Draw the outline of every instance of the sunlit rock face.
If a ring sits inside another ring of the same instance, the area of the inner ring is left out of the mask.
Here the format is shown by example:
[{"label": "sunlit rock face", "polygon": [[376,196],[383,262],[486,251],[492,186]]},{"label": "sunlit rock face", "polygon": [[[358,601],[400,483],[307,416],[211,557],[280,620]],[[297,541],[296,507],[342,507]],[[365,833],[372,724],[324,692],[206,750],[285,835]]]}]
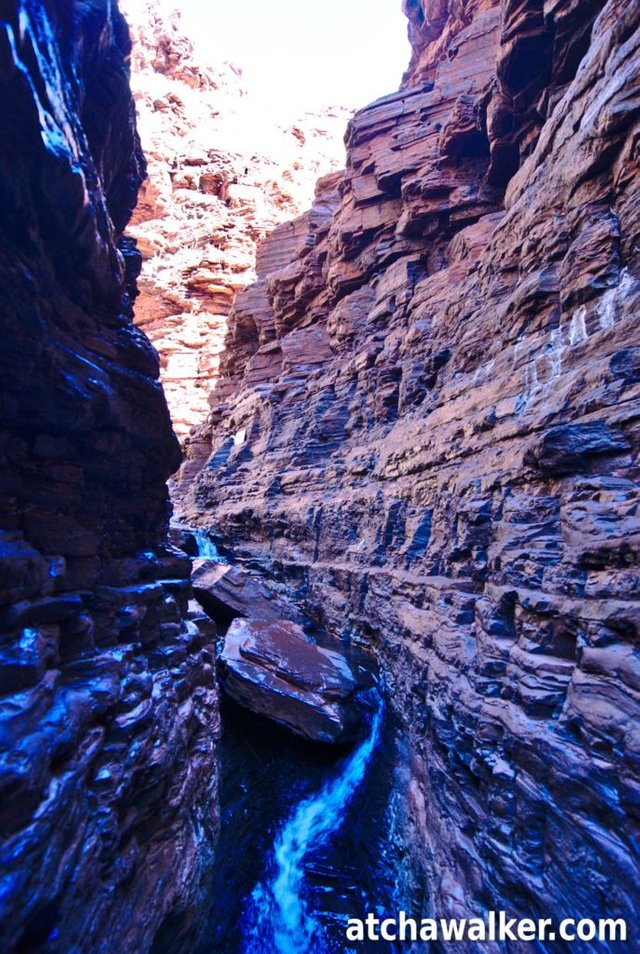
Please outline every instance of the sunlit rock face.
[{"label": "sunlit rock face", "polygon": [[347,167],[342,180],[321,182],[314,210],[260,245],[257,283],[238,296],[230,322],[223,379],[213,395],[211,423],[183,471],[184,515],[216,527],[227,550],[285,584],[321,627],[376,646],[409,747],[408,769],[398,778],[396,818],[405,811],[407,890],[426,915],[472,915],[495,907],[537,917],[625,915],[632,925],[639,898],[634,828],[638,801],[637,693],[640,369],[637,139],[639,114],[640,6],[623,2],[408,2],[414,53],[404,88],[360,111],[349,125]]},{"label": "sunlit rock face", "polygon": [[148,161],[148,175],[128,232],[136,237],[144,259],[135,319],[160,352],[161,376],[176,431],[183,439],[208,413],[208,395],[216,381],[234,293],[255,280],[256,243],[281,222],[291,219],[310,205],[317,177],[344,165],[344,129],[351,113],[344,106],[298,116],[288,115],[286,103],[266,102],[245,86],[240,69],[227,63],[213,65],[207,60],[205,39],[196,50],[183,31],[179,15],[168,2],[145,4],[136,0],[124,0],[123,9],[133,29],[132,85],[135,93],[141,138]]},{"label": "sunlit rock face", "polygon": [[3,333],[0,361],[0,818],[1,837],[0,946],[3,952],[145,951],[169,936],[181,943],[197,927],[216,827],[216,772],[217,698],[208,649],[196,628],[181,619],[189,594],[189,561],[165,546],[168,506],[165,480],[179,462],[179,450],[158,378],[158,356],[133,323],[131,306],[139,258],[131,242],[122,239],[144,170],[128,82],[129,37],[115,3],[12,0],[0,10],[0,309]]}]

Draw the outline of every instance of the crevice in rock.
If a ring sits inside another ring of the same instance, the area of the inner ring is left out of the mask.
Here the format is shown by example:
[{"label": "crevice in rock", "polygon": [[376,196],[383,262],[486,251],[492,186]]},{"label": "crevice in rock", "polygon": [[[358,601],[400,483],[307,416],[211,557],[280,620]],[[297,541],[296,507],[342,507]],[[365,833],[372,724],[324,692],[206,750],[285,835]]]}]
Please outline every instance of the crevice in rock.
[{"label": "crevice in rock", "polygon": [[[631,369],[632,316],[640,289],[633,262],[632,158],[637,111],[623,90],[635,70],[638,15],[618,1],[543,6],[538,3],[405,3],[415,53],[402,89],[358,112],[348,126],[346,170],[338,183],[318,189],[316,212],[324,222],[285,262],[280,235],[264,239],[256,285],[238,297],[210,418],[197,434],[174,491],[183,518],[214,526],[239,565],[251,566],[331,636],[373,647],[384,672],[406,750],[407,855],[411,899],[430,914],[504,907],[537,916],[561,916],[568,903],[588,917],[611,907],[631,918],[638,892],[619,883],[619,864],[637,871],[631,794],[637,772],[629,732],[637,701],[613,659],[629,658],[637,627],[610,630],[615,620],[632,619],[636,600],[637,439]],[[254,350],[241,330],[258,315],[270,338]],[[577,875],[573,859],[580,856],[589,876]],[[240,448],[227,443],[238,432],[248,436]]]}]

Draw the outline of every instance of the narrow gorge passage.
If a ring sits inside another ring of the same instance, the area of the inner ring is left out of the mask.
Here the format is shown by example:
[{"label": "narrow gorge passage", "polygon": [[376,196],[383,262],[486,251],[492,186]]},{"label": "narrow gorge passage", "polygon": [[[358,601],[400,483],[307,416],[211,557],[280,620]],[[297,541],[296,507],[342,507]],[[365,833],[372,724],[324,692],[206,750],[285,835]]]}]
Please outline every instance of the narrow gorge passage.
[{"label": "narrow gorge passage", "polygon": [[[275,723],[264,720],[225,697],[222,706],[221,773],[222,833],[217,858],[217,875],[212,889],[212,919],[198,954],[265,954],[336,954],[343,951],[348,917],[360,917],[364,911],[387,911],[393,902],[394,857],[387,838],[392,825],[389,802],[395,733],[384,707],[383,687],[375,683],[363,694],[367,717],[356,741],[333,748],[304,741]],[[212,563],[232,572],[232,564],[219,553],[209,530],[176,526],[174,531],[186,550],[195,556],[194,567],[206,569]],[[354,670],[365,658],[354,646],[340,648]],[[224,611],[214,615],[222,641],[230,620]],[[334,647],[335,643],[317,632],[319,644]]]},{"label": "narrow gorge passage", "polygon": [[[276,71],[296,93],[338,71],[337,39],[346,40],[343,77],[383,73],[394,21],[409,35],[398,77],[355,112],[333,105],[293,116],[288,94],[249,93],[242,71],[185,36],[171,0],[1,0],[0,25],[0,954],[626,954],[640,949],[640,2],[627,0],[402,0],[372,0],[175,2],[210,17],[202,41],[216,39],[224,11],[239,15],[238,39],[255,39],[265,83]],[[306,18],[291,42],[285,4]],[[298,72],[286,71],[287,43],[302,54]],[[364,36],[373,25],[382,41],[376,55]]]}]

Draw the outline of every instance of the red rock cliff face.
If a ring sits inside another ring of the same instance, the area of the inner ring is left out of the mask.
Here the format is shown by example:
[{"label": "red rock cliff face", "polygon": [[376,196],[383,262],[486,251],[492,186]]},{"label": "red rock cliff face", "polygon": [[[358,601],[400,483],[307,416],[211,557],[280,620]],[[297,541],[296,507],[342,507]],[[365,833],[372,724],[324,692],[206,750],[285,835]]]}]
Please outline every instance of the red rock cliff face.
[{"label": "red rock cliff face", "polygon": [[132,79],[143,146],[148,160],[148,175],[128,232],[136,237],[144,259],[136,308],[136,322],[152,340],[160,354],[162,380],[176,431],[182,440],[209,412],[208,396],[217,379],[233,294],[255,280],[256,243],[280,223],[297,215],[310,204],[317,177],[344,164],[343,131],[351,112],[339,106],[299,117],[286,116],[286,104],[264,102],[244,84],[241,70],[226,63],[212,67],[182,30],[178,13],[171,13],[159,3],[124,2],[123,7],[132,29],[134,44]]},{"label": "red rock cliff face", "polygon": [[122,239],[144,170],[128,82],[129,33],[115,3],[14,1],[0,9],[0,252],[2,344],[0,363],[0,820],[2,843],[0,919],[3,952],[143,951],[167,937],[187,937],[201,905],[215,827],[217,699],[208,650],[194,625],[181,621],[189,590],[189,563],[165,546],[168,505],[165,481],[180,459],[158,377],[158,357],[131,320],[138,257],[131,242]]},{"label": "red rock cliff face", "polygon": [[[258,258],[259,282],[237,298],[224,360],[225,379],[214,394],[207,460],[183,512],[215,528],[236,555],[284,582],[323,627],[377,647],[407,743],[409,769],[397,777],[398,839],[406,838],[414,888],[424,887],[424,913],[465,915],[501,907],[524,916],[631,914],[639,899],[634,837],[638,800],[637,692],[640,388],[638,201],[640,6],[621,2],[419,2],[406,0],[414,52],[404,88],[359,112],[348,127],[348,166],[342,178],[322,182],[313,212],[265,240]],[[194,449],[186,476],[203,465]]]}]

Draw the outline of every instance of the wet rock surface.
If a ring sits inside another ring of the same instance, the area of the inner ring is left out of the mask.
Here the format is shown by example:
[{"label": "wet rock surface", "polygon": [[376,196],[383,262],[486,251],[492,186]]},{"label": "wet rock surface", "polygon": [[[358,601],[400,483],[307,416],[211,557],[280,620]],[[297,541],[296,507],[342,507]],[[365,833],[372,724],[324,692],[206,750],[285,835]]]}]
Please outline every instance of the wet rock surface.
[{"label": "wet rock surface", "polygon": [[374,645],[386,672],[393,704],[409,742],[409,776],[401,794],[412,818],[406,832],[407,893],[417,914],[463,916],[504,908],[525,917],[625,916],[631,925],[638,905],[636,689],[631,670],[638,637],[638,461],[640,408],[637,313],[640,297],[637,141],[640,8],[615,0],[542,3],[406,3],[415,53],[403,89],[358,112],[349,127],[347,168],[341,179],[321,184],[314,210],[290,229],[287,260],[281,233],[265,240],[258,262],[258,283],[240,296],[231,315],[222,382],[214,394],[211,419],[183,473],[181,508],[185,519],[213,524],[234,555],[292,591],[319,628]]},{"label": "wet rock surface", "polygon": [[367,709],[358,701],[357,693],[372,685],[371,672],[366,672],[362,666],[353,666],[337,648],[330,649],[315,643],[306,635],[302,627],[292,622],[249,619],[235,619],[226,634],[221,657],[223,686],[231,698],[254,713],[266,716],[289,728],[295,733],[315,742],[344,743],[354,738],[366,724]]},{"label": "wet rock surface", "polygon": [[219,727],[213,649],[195,625],[183,621],[190,593],[188,558],[166,546],[167,478],[181,459],[158,378],[158,356],[131,320],[139,256],[130,240],[122,238],[144,170],[128,82],[129,34],[115,3],[5,2],[0,13],[0,315],[3,332],[0,367],[0,945],[3,952],[63,954],[73,951],[142,952],[170,940],[176,950],[194,936],[207,901],[208,878],[217,826],[215,757]]},{"label": "wet rock surface", "polygon": [[[240,707],[223,695],[221,702],[223,728],[220,749],[220,803],[222,824],[211,891],[211,918],[193,954],[235,954],[242,949],[248,902],[257,882],[271,874],[274,835],[302,800],[317,792],[336,772],[346,752],[340,747],[310,743],[287,730]],[[391,910],[394,881],[400,875],[393,861],[391,841],[397,824],[387,806],[394,773],[399,763],[392,725],[386,722],[383,740],[375,755],[371,769],[346,812],[336,837],[306,858],[306,898],[329,940],[328,949],[342,950],[347,917],[360,917],[363,910]],[[380,949],[380,942],[359,945],[366,954],[376,954]],[[274,943],[265,942],[262,951],[272,951]],[[399,954],[395,945],[388,944],[387,951]]]}]

